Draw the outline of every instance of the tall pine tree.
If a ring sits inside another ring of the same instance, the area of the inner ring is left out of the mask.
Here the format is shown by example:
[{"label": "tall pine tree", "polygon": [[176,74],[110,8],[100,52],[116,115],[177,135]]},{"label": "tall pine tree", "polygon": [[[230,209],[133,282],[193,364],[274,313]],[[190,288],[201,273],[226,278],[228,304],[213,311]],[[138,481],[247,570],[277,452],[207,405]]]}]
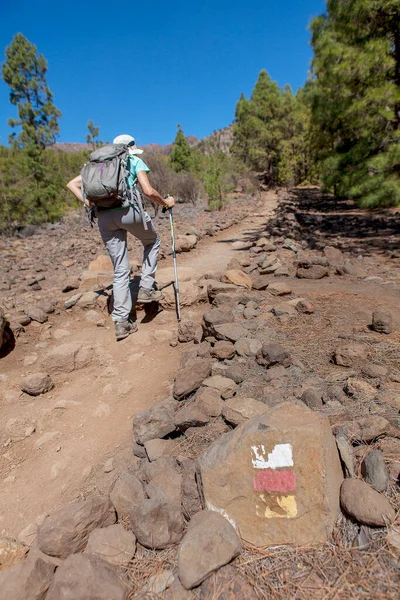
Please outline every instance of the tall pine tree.
[{"label": "tall pine tree", "polygon": [[400,0],[327,0],[327,14],[314,19],[311,26],[314,52],[313,69],[314,80],[313,91],[312,129],[313,139],[323,165],[322,178],[326,185],[339,194],[359,198],[364,206],[391,205],[400,204]]},{"label": "tall pine tree", "polygon": [[176,136],[173,145],[169,161],[170,166],[178,173],[183,171],[188,172],[190,171],[193,165],[192,154],[191,148],[186,138],[182,129],[181,125],[178,124],[178,128]]},{"label": "tall pine tree", "polygon": [[[18,119],[10,119],[9,124],[13,129],[17,127],[18,133],[14,131],[10,136],[9,140],[12,145],[12,152],[9,159],[15,159],[19,172],[17,178],[14,167],[10,170],[5,162],[6,179],[8,183],[8,190],[6,202],[8,207],[6,220],[9,225],[11,217],[21,223],[51,220],[60,217],[60,207],[56,204],[57,192],[54,174],[45,158],[45,148],[54,143],[59,131],[58,120],[62,113],[54,106],[52,94],[46,82],[47,63],[43,55],[38,54],[36,47],[25,38],[22,34],[18,33],[6,50],[6,60],[2,67],[3,80],[10,86],[10,103],[17,107]],[[17,179],[19,183],[16,190],[13,182]],[[26,182],[22,188],[21,181]],[[6,174],[12,172],[12,177]]]}]

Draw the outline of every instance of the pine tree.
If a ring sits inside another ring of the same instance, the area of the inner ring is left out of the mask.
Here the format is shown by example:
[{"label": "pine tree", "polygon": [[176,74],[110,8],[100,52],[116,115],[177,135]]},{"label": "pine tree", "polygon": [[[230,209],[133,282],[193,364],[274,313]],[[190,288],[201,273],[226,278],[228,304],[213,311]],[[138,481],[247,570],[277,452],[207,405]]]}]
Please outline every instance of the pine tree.
[{"label": "pine tree", "polygon": [[53,98],[46,81],[47,63],[43,55],[37,53],[36,47],[25,38],[22,34],[18,32],[6,50],[6,61],[2,67],[2,74],[4,81],[11,87],[10,98],[11,104],[17,106],[19,119],[10,119],[9,124],[12,128],[21,127],[18,137],[15,132],[10,135],[10,143],[15,142],[18,146],[23,148],[34,147],[38,149],[43,149],[47,146],[53,144],[59,132],[58,120],[62,113],[54,105]]},{"label": "pine tree", "polygon": [[400,4],[398,0],[328,0],[326,14],[315,19],[311,27],[314,52],[313,69],[314,80],[313,91],[313,115],[312,137],[322,164],[322,178],[326,186],[339,194],[361,199],[362,204],[367,206],[400,204]]},{"label": "pine tree", "polygon": [[54,104],[52,95],[46,81],[47,63],[43,55],[39,55],[35,46],[19,33],[6,49],[6,61],[2,66],[2,75],[4,80],[10,87],[10,103],[17,107],[18,119],[9,119],[9,125],[13,128],[18,128],[20,133],[13,132],[9,139],[12,146],[11,152],[3,162],[3,173],[6,183],[8,209],[3,219],[8,227],[14,220],[19,223],[36,222],[57,219],[61,212],[57,206],[57,187],[55,183],[57,179],[45,159],[45,148],[54,143],[59,131],[58,120],[61,114]]},{"label": "pine tree", "polygon": [[169,161],[169,163],[173,170],[179,173],[183,171],[188,172],[192,169],[193,164],[192,155],[192,151],[190,146],[186,138],[182,129],[181,125],[178,124],[178,128],[176,136],[173,145]]},{"label": "pine tree", "polygon": [[100,127],[94,125],[93,121],[91,120],[90,119],[87,126],[88,130],[88,134],[86,135],[86,139],[87,143],[91,145],[93,149],[93,150],[97,147],[103,144],[102,143],[98,138],[100,133]]}]

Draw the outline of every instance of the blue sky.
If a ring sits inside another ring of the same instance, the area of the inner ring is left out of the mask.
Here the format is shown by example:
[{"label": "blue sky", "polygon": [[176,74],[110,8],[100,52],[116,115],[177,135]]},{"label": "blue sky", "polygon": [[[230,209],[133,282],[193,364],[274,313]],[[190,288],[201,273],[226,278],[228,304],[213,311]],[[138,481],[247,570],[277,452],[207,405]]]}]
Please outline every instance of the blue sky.
[{"label": "blue sky", "polygon": [[[288,82],[295,91],[306,79],[312,55],[307,27],[311,18],[324,12],[325,0],[205,0],[201,2],[179,1],[125,2],[74,0],[56,2],[52,0],[0,0],[0,43],[3,63],[5,48],[17,32],[23,33],[48,60],[47,78],[56,106],[63,112],[59,141],[84,143],[89,119],[101,127],[101,138],[110,140],[119,133],[132,133],[139,144],[155,143],[166,144],[174,139],[177,124],[181,123],[186,135],[195,135],[201,138],[233,121],[236,102],[241,94],[250,95],[260,70],[265,68],[281,87]],[[0,80],[0,143],[6,144],[10,129],[7,124],[8,118],[17,116],[9,101],[9,88]]]}]

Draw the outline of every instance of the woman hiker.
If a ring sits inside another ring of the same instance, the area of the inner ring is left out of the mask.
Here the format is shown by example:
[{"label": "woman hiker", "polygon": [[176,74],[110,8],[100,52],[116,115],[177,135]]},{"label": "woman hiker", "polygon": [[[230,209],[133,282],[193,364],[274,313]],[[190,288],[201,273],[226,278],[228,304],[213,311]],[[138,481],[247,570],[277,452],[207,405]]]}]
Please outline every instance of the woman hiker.
[{"label": "woman hiker", "polygon": [[[114,281],[113,285],[114,305],[112,316],[114,322],[116,339],[122,340],[137,330],[137,323],[129,320],[130,313],[132,308],[132,301],[129,287],[130,273],[127,244],[127,232],[129,232],[142,242],[144,249],[144,253],[139,291],[137,299],[140,303],[159,301],[162,297],[162,292],[155,289],[155,276],[159,251],[160,239],[150,217],[147,212],[141,213],[140,209],[134,203],[128,206],[109,209],[96,210],[99,230],[112,262],[114,270]],[[127,188],[134,188],[138,180],[145,195],[154,203],[167,208],[172,208],[176,201],[170,196],[164,199],[150,184],[147,174],[150,170],[141,158],[136,156],[144,152],[136,146],[133,136],[124,134],[118,136],[113,140],[113,144],[122,144],[127,146],[128,150],[127,168],[129,172],[127,183]],[[90,209],[90,203],[83,197],[81,175],[73,179],[67,184],[67,188]],[[142,213],[147,225],[146,229],[143,223]]]}]

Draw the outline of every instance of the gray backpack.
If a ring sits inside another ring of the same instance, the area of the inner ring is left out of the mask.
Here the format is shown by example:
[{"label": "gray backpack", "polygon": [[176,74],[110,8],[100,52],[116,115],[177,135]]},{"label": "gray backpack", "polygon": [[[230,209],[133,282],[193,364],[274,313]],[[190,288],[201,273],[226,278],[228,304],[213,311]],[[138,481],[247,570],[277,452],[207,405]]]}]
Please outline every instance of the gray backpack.
[{"label": "gray backpack", "polygon": [[128,192],[126,180],[129,174],[127,170],[127,147],[122,144],[108,144],[90,153],[88,161],[81,170],[83,196],[99,208],[112,208],[120,206],[129,206],[129,200]]}]

